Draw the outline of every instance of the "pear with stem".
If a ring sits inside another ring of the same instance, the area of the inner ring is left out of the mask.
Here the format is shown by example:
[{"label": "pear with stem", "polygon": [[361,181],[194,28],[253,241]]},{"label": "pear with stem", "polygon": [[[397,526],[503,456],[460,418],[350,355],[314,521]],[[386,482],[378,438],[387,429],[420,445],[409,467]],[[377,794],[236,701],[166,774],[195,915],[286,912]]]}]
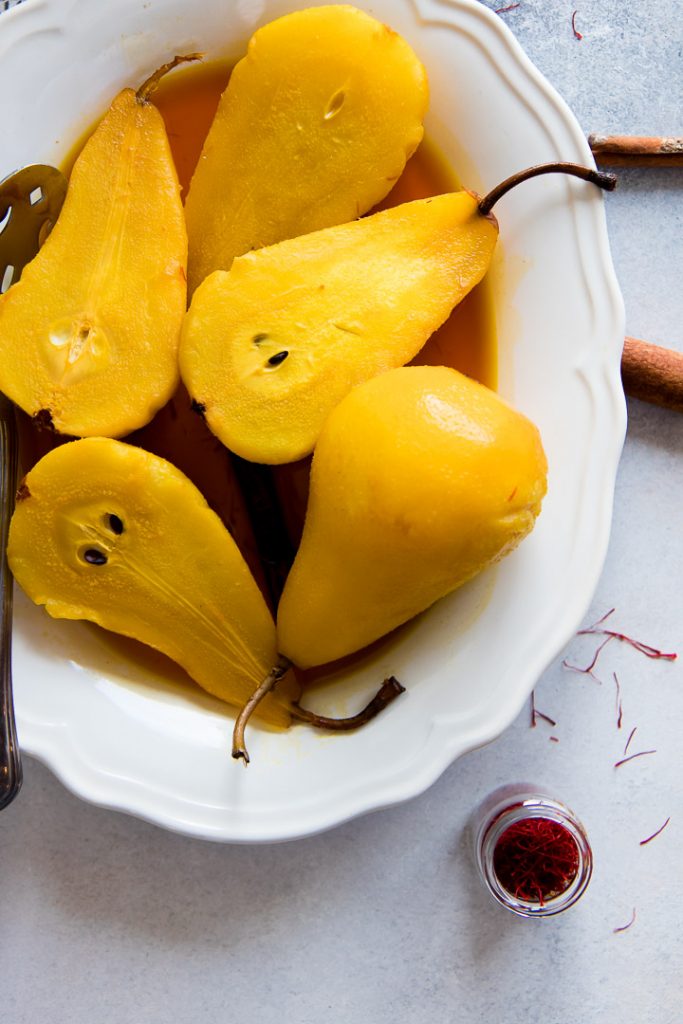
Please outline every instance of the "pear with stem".
[{"label": "pear with stem", "polygon": [[605,188],[613,187],[614,177],[566,163],[534,167],[504,182],[482,199],[467,190],[410,202],[351,223],[322,230],[247,254],[235,260],[230,271],[216,271],[197,289],[184,322],[179,355],[182,380],[205,417],[208,426],[225,445],[244,459],[267,464],[291,463],[311,453],[327,416],[351,389],[375,375],[409,362],[467,293],[482,279],[490,264],[498,235],[498,224],[490,210],[508,189],[532,176],[557,171],[580,176]]},{"label": "pear with stem", "polygon": [[161,77],[180,63],[197,59],[197,55],[177,57],[157,71],[136,91],[127,87],[117,95],[75,162],[60,217],[36,257],[25,267],[19,281],[0,297],[0,389],[27,413],[58,432],[78,436],[121,436],[145,424],[172,395],[178,383],[177,349],[186,303],[187,236],[177,177],[162,117],[149,100]]},{"label": "pear with stem", "polygon": [[[322,665],[358,651],[394,630],[516,548],[534,526],[546,489],[546,461],[538,429],[524,416],[490,390],[448,367],[416,366],[392,370],[358,386],[331,413],[320,436],[312,462],[310,494],[302,540],[280,601],[277,620],[280,677],[291,663],[304,669]],[[270,675],[240,712],[233,737],[233,756],[248,758],[243,731],[249,716],[278,681]]]}]

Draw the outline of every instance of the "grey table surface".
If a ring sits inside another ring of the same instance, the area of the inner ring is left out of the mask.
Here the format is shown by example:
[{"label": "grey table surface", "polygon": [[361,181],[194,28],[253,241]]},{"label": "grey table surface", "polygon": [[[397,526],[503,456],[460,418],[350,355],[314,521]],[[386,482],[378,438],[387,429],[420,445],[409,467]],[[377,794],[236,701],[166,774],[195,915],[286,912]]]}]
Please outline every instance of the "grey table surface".
[{"label": "grey table surface", "polygon": [[[598,1022],[677,1024],[683,1020],[681,898],[683,662],[651,661],[616,643],[601,656],[603,685],[561,668],[562,656],[588,661],[595,646],[585,638],[575,640],[538,681],[537,704],[558,723],[530,729],[527,711],[496,742],[459,760],[422,797],[297,843],[262,847],[231,847],[195,841],[78,801],[41,764],[27,760],[23,793],[0,819],[0,1014],[5,1024],[79,1022],[206,1022],[220,1020],[288,1024],[409,1021],[413,1024],[489,1020],[497,1024]],[[571,31],[572,2],[525,0],[502,15],[529,55],[573,109],[585,132],[681,134],[683,0],[576,0],[580,42]],[[644,640],[682,654],[683,510],[683,416],[629,401],[629,427],[617,482],[612,534],[606,562],[587,622],[615,605],[614,623]],[[462,831],[473,806],[493,788],[517,778],[536,779],[564,798],[585,819],[597,862],[586,897],[569,912],[547,921],[522,921],[495,906],[475,878]],[[683,350],[682,299],[683,171],[627,170],[606,204],[612,252],[626,303],[628,333]],[[657,753],[613,769],[632,726],[639,727],[631,749],[656,748]],[[612,671],[621,679],[624,723],[617,731]],[[670,816],[669,827],[647,847],[638,843]],[[629,931],[614,933],[636,909],[636,921]]]}]

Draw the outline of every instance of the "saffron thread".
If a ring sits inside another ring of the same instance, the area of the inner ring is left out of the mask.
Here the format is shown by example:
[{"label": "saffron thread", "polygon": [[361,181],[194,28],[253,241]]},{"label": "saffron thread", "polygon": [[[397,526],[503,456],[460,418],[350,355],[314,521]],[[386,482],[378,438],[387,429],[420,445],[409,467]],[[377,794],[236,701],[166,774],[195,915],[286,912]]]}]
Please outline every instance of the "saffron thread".
[{"label": "saffron thread", "polygon": [[637,726],[634,726],[631,731],[626,742],[623,753],[623,757],[627,754],[628,750],[634,735],[637,730]]},{"label": "saffron thread", "polygon": [[632,638],[625,634],[618,631],[601,628],[603,624],[615,611],[614,607],[590,627],[578,631],[577,635],[600,635],[626,643],[646,656],[653,659],[661,659],[673,661],[677,659],[677,652],[664,652],[648,644]]},{"label": "saffron thread", "polygon": [[632,917],[626,925],[620,926],[613,929],[614,934],[620,933],[626,931],[632,927],[635,922],[636,918],[636,909],[634,908],[632,913]]},{"label": "saffron thread", "polygon": [[520,3],[513,3],[511,4],[494,10],[494,14],[502,14],[510,11],[520,7]]},{"label": "saffron thread", "polygon": [[530,725],[531,729],[537,727],[537,719],[542,719],[552,726],[554,727],[557,725],[556,721],[546,714],[536,708],[535,701],[535,691],[532,690],[530,697],[530,717],[531,715]]},{"label": "saffron thread", "polygon": [[662,833],[671,820],[669,816],[664,823],[652,834],[646,838],[640,841],[639,845],[642,846],[646,845]]},{"label": "saffron thread", "polygon": [[614,764],[614,768],[617,768],[622,765],[637,758],[648,755],[656,753],[656,750],[650,750],[640,751],[623,758],[618,761]]},{"label": "saffron thread", "polygon": [[598,626],[605,622],[615,611],[615,606],[606,612],[603,616],[594,623],[592,627],[588,627],[592,629]]},{"label": "saffron thread", "polygon": [[592,660],[588,666],[584,667],[571,664],[564,658],[562,665],[569,670],[582,674],[586,674],[590,676],[594,679],[601,685],[602,681],[594,674],[593,670],[598,660],[600,654],[604,648],[614,637],[609,636],[600,644],[595,653]]},{"label": "saffron thread", "polygon": [[621,696],[621,687],[616,672],[613,672],[613,677],[615,682],[616,690],[617,729],[622,729],[623,713],[623,708]]},{"label": "saffron thread", "polygon": [[572,15],[571,22],[573,33],[575,38],[579,41],[583,39],[583,34],[577,30],[576,25],[576,21],[575,21],[578,11],[575,10]]}]

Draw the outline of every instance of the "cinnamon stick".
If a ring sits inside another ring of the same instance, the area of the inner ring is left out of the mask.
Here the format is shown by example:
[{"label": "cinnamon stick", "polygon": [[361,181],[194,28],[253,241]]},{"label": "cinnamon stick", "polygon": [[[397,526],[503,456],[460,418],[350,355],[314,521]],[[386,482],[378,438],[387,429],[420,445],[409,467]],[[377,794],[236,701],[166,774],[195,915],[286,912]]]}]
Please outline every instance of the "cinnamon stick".
[{"label": "cinnamon stick", "polygon": [[621,368],[622,381],[625,393],[632,397],[683,413],[683,353],[667,349],[626,336],[622,355]]},{"label": "cinnamon stick", "polygon": [[669,137],[625,136],[607,136],[593,132],[588,137],[588,142],[598,164],[602,166],[657,166],[678,167],[683,166],[683,138]]}]

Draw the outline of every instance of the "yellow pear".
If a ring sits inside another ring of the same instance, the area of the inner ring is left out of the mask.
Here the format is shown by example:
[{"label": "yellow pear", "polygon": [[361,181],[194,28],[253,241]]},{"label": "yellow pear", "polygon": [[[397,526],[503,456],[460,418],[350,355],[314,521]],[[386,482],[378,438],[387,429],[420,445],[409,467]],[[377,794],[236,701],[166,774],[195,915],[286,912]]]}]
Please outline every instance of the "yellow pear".
[{"label": "yellow pear", "polygon": [[[231,705],[242,706],[276,661],[276,634],[272,616],[232,537],[192,483],[170,463],[133,446],[105,438],[89,438],[64,444],[45,455],[23,480],[10,527],[8,557],[14,577],[30,598],[55,618],[84,619],[147,644],[174,659],[205,690]],[[261,702],[256,713],[273,726],[286,727],[291,723],[287,687]]]},{"label": "yellow pear", "polygon": [[234,258],[250,250],[356,218],[368,210],[388,193],[423,136],[422,121],[429,101],[426,73],[415,53],[399,35],[369,15],[348,5],[332,5],[293,12],[259,28],[250,41],[246,55],[236,66],[220,102],[191,183],[186,206],[190,250],[188,275],[191,293],[214,269],[229,269]]},{"label": "yellow pear", "polygon": [[355,388],[329,416],[316,447],[312,464],[310,498],[301,544],[281,598],[277,619],[279,653],[303,669],[320,665],[357,651],[401,625],[514,549],[533,527],[546,489],[546,461],[537,427],[490,390],[454,370],[445,367],[418,366],[391,370]]},{"label": "yellow pear", "polygon": [[467,190],[410,202],[349,224],[331,227],[235,258],[230,271],[215,271],[197,289],[184,322],[179,355],[181,377],[212,431],[232,450],[247,460],[270,464],[294,462],[312,451],[328,414],[351,389],[369,378],[410,361],[460,300],[481,280],[489,266],[499,229],[491,208],[512,188],[533,177],[550,173],[570,174],[606,189],[614,189],[615,176],[570,163],[537,165],[514,174],[482,197]]},{"label": "yellow pear", "polygon": [[44,245],[17,282],[0,299],[0,389],[29,414],[63,434],[119,436],[145,424],[171,396],[178,382],[177,353],[180,329],[186,306],[187,238],[177,178],[161,114],[149,103],[149,96],[162,74],[184,58],[177,58],[150,78],[137,92],[126,88],[118,95],[75,162],[61,215]]},{"label": "yellow pear", "polygon": [[413,201],[348,224],[331,227],[236,258],[230,271],[215,271],[196,291],[183,326],[179,356],[182,379],[212,430],[232,452],[252,461],[271,464],[291,462],[311,453],[328,414],[354,386],[382,372],[409,362],[462,298],[483,278],[498,238],[496,220],[479,214],[477,197],[464,191]]}]

